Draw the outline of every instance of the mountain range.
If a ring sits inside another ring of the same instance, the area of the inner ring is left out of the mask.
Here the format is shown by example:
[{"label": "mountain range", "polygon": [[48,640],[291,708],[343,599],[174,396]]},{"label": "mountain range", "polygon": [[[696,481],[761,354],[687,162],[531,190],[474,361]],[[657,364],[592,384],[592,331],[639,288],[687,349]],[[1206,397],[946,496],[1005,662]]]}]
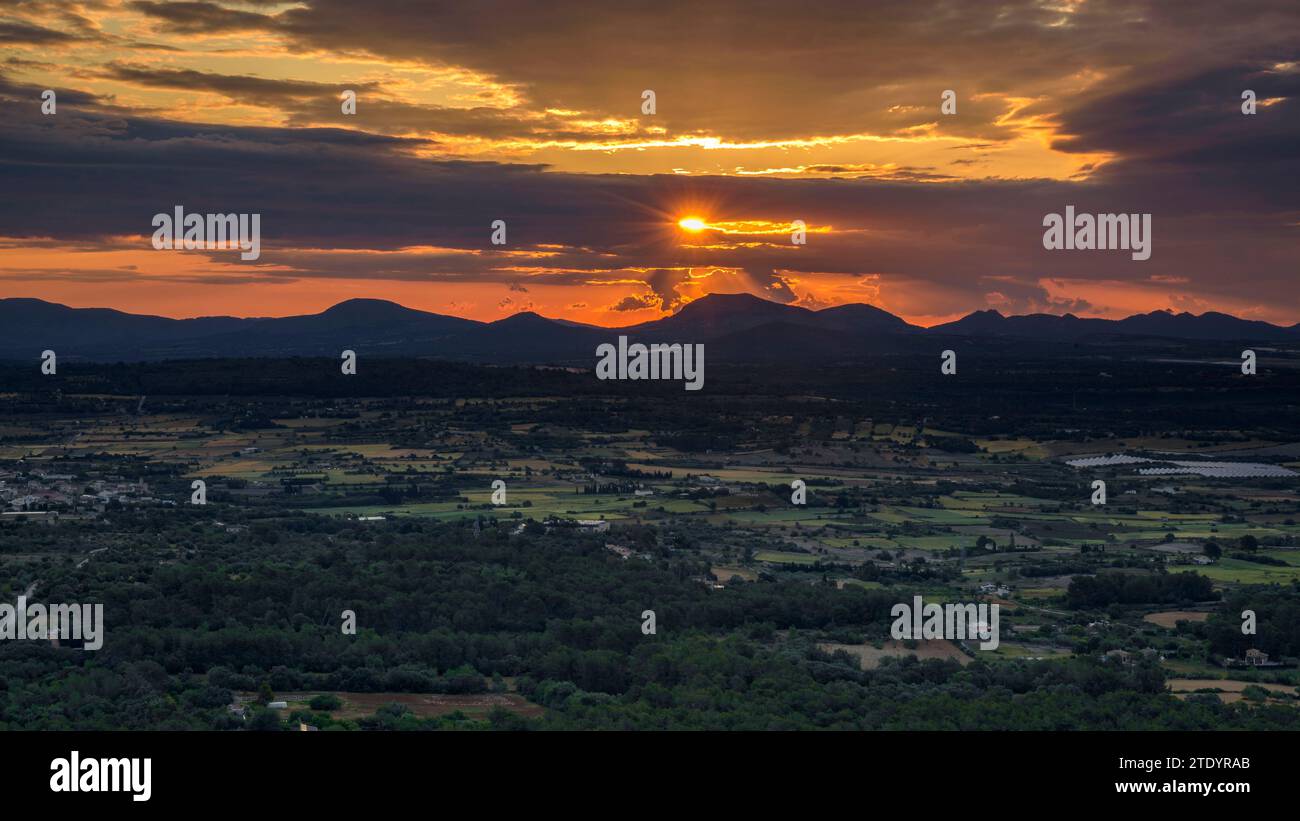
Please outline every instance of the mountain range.
[{"label": "mountain range", "polygon": [[1287,327],[1212,312],[1199,315],[1159,311],[1113,320],[1039,314],[1005,316],[995,310],[978,311],[950,323],[922,329],[872,305],[852,304],[815,310],[773,302],[746,294],[711,294],[688,304],[670,317],[620,328],[607,328],[551,319],[527,311],[490,323],[415,310],[384,300],[351,299],[317,314],[276,318],[212,317],[173,319],[98,308],[80,309],[29,298],[0,299],[0,359],[35,359],[48,348],[63,358],[102,361],[126,361],[208,357],[337,356],[346,348],[365,356],[426,356],[472,362],[591,364],[597,346],[625,334],[631,341],[707,343],[709,360],[739,362],[844,360],[867,354],[930,350],[943,338],[1086,344],[1132,340],[1138,338],[1256,343],[1300,342],[1300,324]]}]

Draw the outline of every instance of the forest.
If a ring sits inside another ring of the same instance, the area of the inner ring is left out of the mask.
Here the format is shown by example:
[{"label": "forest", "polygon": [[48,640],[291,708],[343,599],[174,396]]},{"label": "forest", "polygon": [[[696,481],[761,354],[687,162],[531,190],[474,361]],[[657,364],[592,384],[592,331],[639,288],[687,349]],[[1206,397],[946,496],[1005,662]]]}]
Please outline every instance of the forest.
[{"label": "forest", "polygon": [[[295,691],[465,693],[504,690],[507,682],[546,712],[529,719],[499,709],[481,718],[416,718],[396,703],[360,721],[334,720],[327,710],[298,709],[290,717],[328,729],[840,728],[845,729],[1177,729],[1300,727],[1293,707],[1221,704],[1213,698],[1179,701],[1164,691],[1163,674],[1155,664],[1115,667],[1082,657],[1049,664],[892,660],[868,672],[843,653],[822,651],[810,636],[822,633],[857,639],[883,636],[900,592],[786,580],[712,590],[690,580],[704,569],[680,553],[656,562],[622,560],[603,549],[601,538],[562,528],[514,533],[507,527],[405,520],[379,531],[366,523],[296,513],[247,521],[251,530],[235,535],[213,525],[213,513],[198,508],[167,515],[145,511],[116,516],[113,537],[120,546],[78,567],[75,560],[103,537],[86,524],[14,525],[6,529],[5,552],[43,555],[6,592],[37,580],[44,600],[104,601],[108,635],[100,652],[21,641],[0,644],[0,728],[278,729],[283,722],[254,703],[250,723],[228,711],[236,693]],[[658,630],[649,636],[641,630],[643,610],[655,610]],[[355,636],[339,627],[345,609],[356,612]],[[647,528],[638,537],[652,547],[659,534]]]}]

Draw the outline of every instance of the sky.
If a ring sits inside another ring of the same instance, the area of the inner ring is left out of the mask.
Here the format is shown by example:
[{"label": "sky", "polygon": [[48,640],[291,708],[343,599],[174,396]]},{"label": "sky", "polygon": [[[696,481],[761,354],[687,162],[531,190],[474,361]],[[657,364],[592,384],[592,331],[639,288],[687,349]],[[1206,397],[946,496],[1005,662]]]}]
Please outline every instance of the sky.
[{"label": "sky", "polygon": [[[169,316],[280,316],[315,312],[360,296],[489,322],[522,311],[611,327],[658,319],[709,293],[746,293],[811,309],[864,301],[926,326],[985,309],[1117,318],[1151,310],[1217,311],[1289,325],[1300,322],[1300,3],[1109,0],[827,2],[599,2],[346,0],[154,2],[150,0],[7,0],[0,16],[0,295]],[[236,250],[154,250],[152,217],[180,205],[187,213],[260,214],[261,255],[245,261]],[[1144,261],[1123,250],[1046,250],[1042,220],[1069,207],[1080,213],[1151,214],[1152,254]],[[1255,92],[1255,114],[1242,114],[1243,91]],[[496,220],[505,222],[505,245],[491,243]],[[44,91],[54,91],[55,113],[41,111]],[[806,227],[803,244],[791,241],[796,220]],[[355,114],[342,111],[348,91],[355,93]]]}]

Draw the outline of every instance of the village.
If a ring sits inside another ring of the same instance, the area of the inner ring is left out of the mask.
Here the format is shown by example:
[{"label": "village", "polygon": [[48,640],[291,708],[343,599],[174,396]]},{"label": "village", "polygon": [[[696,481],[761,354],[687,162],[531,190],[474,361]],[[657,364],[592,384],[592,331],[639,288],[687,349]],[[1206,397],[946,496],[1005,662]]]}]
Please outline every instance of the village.
[{"label": "village", "polygon": [[70,474],[49,472],[41,469],[27,470],[0,470],[0,516],[48,517],[52,519],[70,515],[85,517],[101,514],[115,506],[142,505],[176,505],[175,500],[156,498],[145,480],[129,480],[119,475],[106,475],[101,478],[86,479]]}]

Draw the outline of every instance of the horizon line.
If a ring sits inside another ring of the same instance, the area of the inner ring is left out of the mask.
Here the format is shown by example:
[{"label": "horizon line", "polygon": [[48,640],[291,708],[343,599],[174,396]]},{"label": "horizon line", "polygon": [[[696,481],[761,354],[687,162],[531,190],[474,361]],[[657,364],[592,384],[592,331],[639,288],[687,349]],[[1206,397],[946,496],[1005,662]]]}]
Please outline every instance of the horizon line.
[{"label": "horizon line", "polygon": [[770,299],[745,291],[735,292],[714,292],[683,303],[674,311],[663,312],[657,317],[621,325],[605,325],[550,316],[531,309],[522,310],[490,320],[477,319],[459,314],[451,310],[445,311],[414,307],[384,297],[349,297],[330,304],[316,311],[260,315],[212,314],[197,314],[180,316],[153,312],[140,312],[100,304],[79,306],[28,296],[0,297],[0,303],[30,301],[75,310],[109,310],[130,316],[159,318],[179,321],[209,319],[265,320],[317,316],[350,302],[373,302],[390,304],[410,311],[488,325],[522,316],[532,315],[553,322],[612,330],[632,327],[674,317],[689,305],[714,297],[746,297],[778,306],[800,309],[815,313],[838,308],[860,305],[884,312],[914,327],[928,329],[951,323],[980,313],[992,313],[1005,318],[1044,316],[1115,322],[1135,317],[1162,313],[1172,316],[1186,315],[1197,318],[1215,314],[1246,322],[1256,322],[1282,329],[1300,327],[1300,322],[1282,324],[1212,309],[1199,313],[1167,307],[1115,316],[1076,313],[1072,311],[1058,313],[1042,310],[1019,313],[1005,313],[995,307],[975,308],[929,324],[911,319],[870,302],[848,302],[812,307]]}]

